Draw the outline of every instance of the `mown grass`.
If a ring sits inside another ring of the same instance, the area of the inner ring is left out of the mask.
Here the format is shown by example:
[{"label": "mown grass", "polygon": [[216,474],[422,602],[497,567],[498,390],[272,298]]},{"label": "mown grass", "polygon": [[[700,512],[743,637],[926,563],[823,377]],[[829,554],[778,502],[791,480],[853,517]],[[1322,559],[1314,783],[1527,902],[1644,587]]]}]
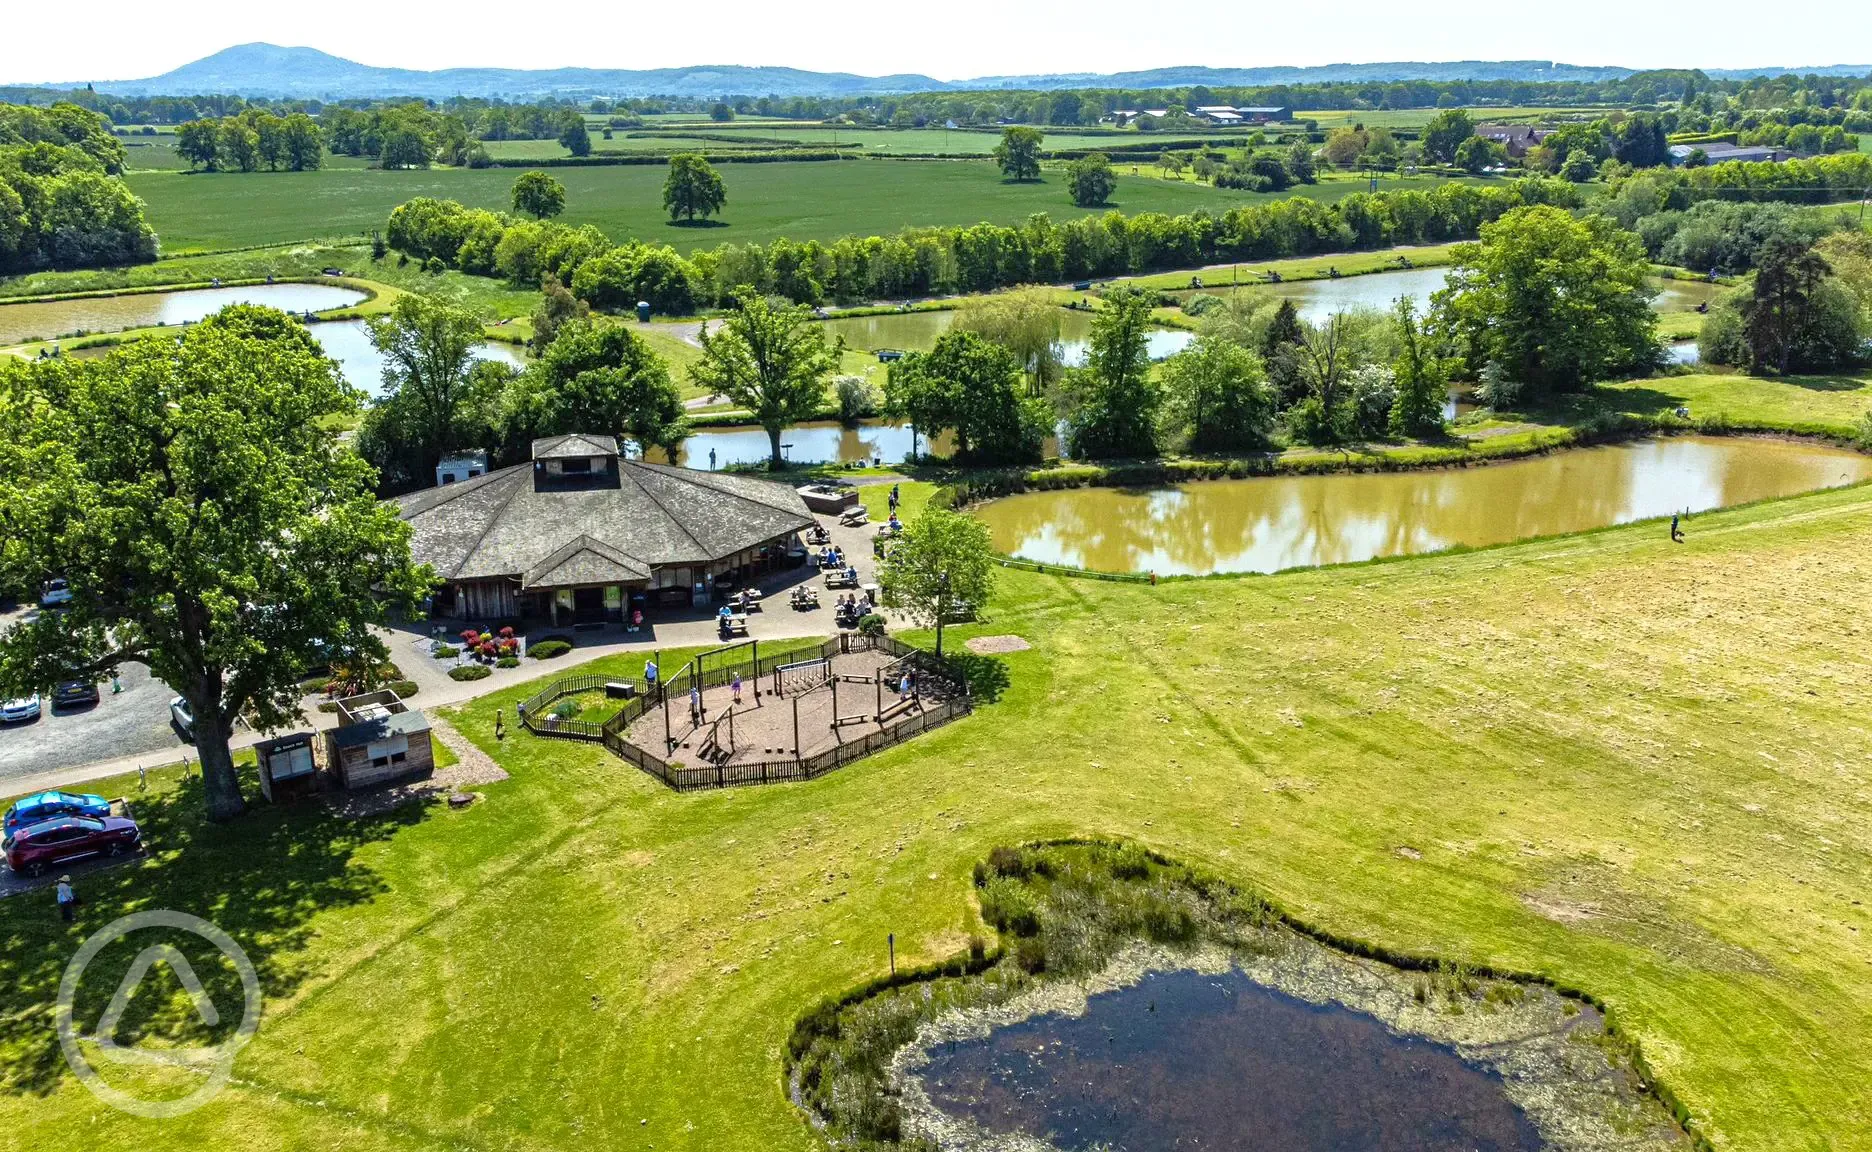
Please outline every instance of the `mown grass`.
[{"label": "mown grass", "polygon": [[[1698,517],[1684,546],[1647,525],[1386,564],[1139,587],[1006,572],[984,622],[948,633],[1023,635],[1034,648],[995,659],[1009,686],[972,717],[810,784],[677,796],[595,746],[531,738],[510,724],[520,687],[475,702],[449,718],[514,774],[465,813],[431,808],[355,825],[299,808],[210,829],[178,809],[156,858],[88,885],[83,922],[67,930],[46,902],[0,901],[0,1016],[8,1079],[0,1123],[37,1145],[206,1150],[263,1146],[761,1149],[818,1147],[782,1089],[783,1047],[800,1013],[886,971],[886,933],[906,967],[956,956],[978,932],[968,869],[996,845],[1063,836],[1125,837],[1261,892],[1320,929],[1401,952],[1543,974],[1601,997],[1718,1148],[1850,1148],[1872,1124],[1872,920],[1859,903],[1872,879],[1864,605],[1872,590],[1872,489],[1860,487]],[[263,964],[269,1010],[228,1091],[202,1111],[155,1125],[103,1108],[62,1071],[45,1022],[56,975],[84,932],[131,906],[172,906],[220,919]],[[497,707],[510,718],[505,741],[492,737]]]},{"label": "mown grass", "polygon": [[[910,226],[977,222],[1018,223],[1036,211],[1061,219],[1088,214],[1072,204],[1059,175],[1031,184],[1004,183],[993,164],[969,161],[851,161],[721,165],[729,201],[713,227],[670,224],[660,202],[666,169],[660,165],[608,166],[554,169],[568,192],[565,222],[596,225],[617,240],[634,238],[673,245],[684,251],[727,243],[767,242],[777,237],[828,240],[847,234],[889,234]],[[446,197],[479,207],[506,210],[517,171],[511,169],[394,171],[333,168],[309,173],[131,173],[130,186],[148,204],[149,216],[167,252],[285,243],[314,238],[356,239],[384,225],[391,208],[415,196]],[[1155,211],[1175,213],[1268,199],[1264,195],[1122,175],[1110,207],[1128,213]],[[1293,194],[1335,198],[1363,186],[1356,181],[1310,186]]]}]

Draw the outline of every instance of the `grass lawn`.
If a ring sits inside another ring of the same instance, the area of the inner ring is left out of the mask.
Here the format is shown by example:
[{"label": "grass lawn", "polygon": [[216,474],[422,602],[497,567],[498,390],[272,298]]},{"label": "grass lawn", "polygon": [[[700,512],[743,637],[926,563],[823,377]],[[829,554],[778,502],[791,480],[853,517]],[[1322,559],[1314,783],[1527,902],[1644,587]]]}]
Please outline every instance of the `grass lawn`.
[{"label": "grass lawn", "polygon": [[[352,822],[316,806],[260,811],[226,829],[196,821],[192,789],[163,780],[175,803],[149,802],[153,858],[86,879],[81,924],[60,925],[47,897],[0,901],[0,1124],[39,1147],[117,1146],[202,1152],[250,1147],[800,1149],[818,1146],[781,1085],[781,1045],[803,1010],[885,971],[887,932],[907,965],[956,954],[975,927],[968,868],[997,843],[1078,834],[1128,837],[1261,890],[1316,926],[1398,949],[1546,974],[1601,996],[1721,1149],[1848,1148],[1872,1128],[1872,916],[1859,904],[1872,880],[1864,604],[1872,593],[1872,488],[1863,487],[1696,517],[1678,546],[1653,523],[1491,550],[1260,577],[1125,586],[1006,571],[985,622],[948,635],[1019,633],[1035,646],[994,662],[1009,686],[972,717],[810,784],[677,796],[595,746],[491,732],[531,686],[496,693],[449,718],[514,774],[465,812],[435,806]],[[60,970],[84,934],[131,907],[179,908],[217,919],[257,959],[268,1010],[226,1093],[200,1112],[154,1124],[105,1108],[66,1075],[47,1021]]]},{"label": "grass lawn", "polygon": [[[671,225],[661,207],[664,166],[604,166],[553,170],[568,189],[566,222],[596,224],[615,239],[635,238],[673,245],[682,250],[786,238],[830,240],[846,234],[891,234],[907,226],[991,222],[1014,225],[1036,211],[1061,219],[1088,214],[1071,204],[1059,175],[1031,184],[1003,183],[992,164],[968,161],[892,162],[848,161],[720,165],[729,203],[713,227]],[[485,208],[506,209],[517,172],[512,169],[393,171],[333,168],[310,173],[194,174],[135,171],[127,177],[169,253],[338,237],[352,242],[383,226],[393,207],[415,196],[446,197]],[[1122,175],[1110,208],[1128,213],[1155,211],[1175,213],[1269,199],[1268,195]],[[1333,199],[1365,185],[1355,181],[1313,186],[1299,193]]]},{"label": "grass lawn", "polygon": [[1872,410],[1872,375],[1791,376],[1783,379],[1754,377],[1739,373],[1698,373],[1603,386],[1596,391],[1602,402],[1617,410],[1649,415],[1686,405],[1694,418],[1722,416],[1741,424],[1827,431],[1844,436],[1852,433]]}]

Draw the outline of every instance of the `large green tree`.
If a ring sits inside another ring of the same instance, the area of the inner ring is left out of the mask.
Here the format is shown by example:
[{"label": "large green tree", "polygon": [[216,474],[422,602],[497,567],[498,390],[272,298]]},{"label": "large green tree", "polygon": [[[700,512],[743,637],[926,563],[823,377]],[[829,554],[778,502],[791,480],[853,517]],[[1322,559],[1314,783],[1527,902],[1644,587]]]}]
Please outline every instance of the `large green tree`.
[{"label": "large green tree", "polygon": [[1757,256],[1753,286],[1739,299],[1742,339],[1746,347],[1748,365],[1753,371],[1779,373],[1832,368],[1862,357],[1863,343],[1856,296],[1831,280],[1832,269],[1827,260],[1802,238],[1779,235],[1763,245]]},{"label": "large green tree", "polygon": [[540,220],[559,215],[565,208],[566,192],[562,183],[548,173],[541,171],[530,171],[524,173],[515,180],[511,192],[511,203],[514,211],[524,213]]},{"label": "large green tree", "polygon": [[936,654],[942,654],[943,625],[982,609],[992,592],[996,573],[991,539],[985,525],[974,517],[932,505],[912,520],[880,566],[880,579],[886,603],[905,612],[921,625],[936,627]]},{"label": "large green tree", "polygon": [[1046,402],[1029,394],[1021,364],[1011,351],[971,331],[953,331],[943,334],[928,353],[912,352],[892,367],[885,394],[892,409],[908,417],[914,425],[932,436],[942,428],[954,430],[959,457],[972,463],[1001,464],[1037,461],[1049,424]]},{"label": "large green tree", "polygon": [[1393,366],[1396,392],[1389,416],[1389,429],[1393,434],[1422,437],[1442,432],[1448,380],[1447,371],[1425,334],[1412,297],[1400,296],[1394,309],[1399,354]]},{"label": "large green tree", "polygon": [[1577,218],[1562,208],[1540,205],[1515,209],[1482,228],[1480,242],[1458,245],[1445,287],[1434,295],[1435,325],[1453,337],[1470,373],[1479,375],[1491,362],[1510,377],[1539,391],[1573,390],[1598,380],[1651,367],[1658,356],[1655,315],[1649,305],[1648,264],[1641,240],[1601,215]]},{"label": "large green tree", "polygon": [[824,404],[827,379],[837,368],[843,348],[843,339],[828,344],[824,328],[815,322],[808,308],[771,301],[746,286],[736,289],[724,319],[700,331],[704,357],[689,369],[692,381],[713,394],[724,395],[748,410],[770,436],[770,466],[784,468],[780,435],[786,426],[815,416]]},{"label": "large green tree", "polygon": [[1448,109],[1438,113],[1429,120],[1422,131],[1421,142],[1425,155],[1438,162],[1448,164],[1455,160],[1459,146],[1474,135],[1474,124],[1468,113],[1460,109]]},{"label": "large green tree", "polygon": [[657,446],[672,454],[689,431],[679,391],[669,377],[667,366],[646,341],[621,324],[585,317],[563,322],[550,346],[510,385],[505,403],[506,437],[509,452],[518,455],[533,438],[578,432],[617,435],[645,447]]},{"label": "large green tree", "polygon": [[1040,178],[1040,151],[1044,134],[1040,129],[1024,126],[1009,126],[1003,130],[1002,137],[992,154],[1004,176],[1015,181],[1032,181]]},{"label": "large green tree", "polygon": [[1205,335],[1165,362],[1162,373],[1167,428],[1198,451],[1241,451],[1265,446],[1273,427],[1275,413],[1274,398],[1259,357],[1239,344]]},{"label": "large green tree", "polygon": [[1060,373],[1060,342],[1063,311],[1046,288],[1020,288],[962,301],[956,309],[953,330],[973,332],[1010,351],[1027,374],[1032,392],[1038,394],[1058,380]]},{"label": "large green tree", "polygon": [[1067,170],[1068,187],[1073,204],[1080,207],[1105,206],[1116,186],[1116,179],[1109,158],[1101,153],[1092,153],[1071,162]]},{"label": "large green tree", "polygon": [[591,154],[592,146],[590,136],[582,117],[575,115],[567,118],[558,137],[558,141],[573,157],[583,157]]},{"label": "large green tree", "polygon": [[353,415],[358,399],[303,327],[271,310],[235,306],[171,339],[135,341],[97,362],[60,361],[0,368],[0,515],[10,547],[0,551],[0,584],[29,588],[54,575],[69,579],[74,595],[66,611],[43,613],[0,634],[0,689],[13,692],[108,674],[125,662],[140,661],[186,700],[192,712],[209,818],[229,820],[245,807],[228,742],[238,718],[265,731],[297,717],[306,654],[320,644],[339,643],[351,657],[382,661],[387,654],[369,630],[391,603],[410,602],[427,587],[426,575],[410,565],[407,527],[372,495],[372,469],[328,430],[330,418]]},{"label": "large green tree", "polygon": [[429,475],[444,454],[465,445],[471,369],[485,334],[481,320],[471,313],[440,300],[411,293],[399,297],[389,314],[368,320],[370,340],[383,359],[383,392],[411,422],[412,438],[421,456],[407,465],[415,477]]},{"label": "large green tree", "polygon": [[671,157],[663,192],[663,204],[672,221],[679,219],[692,222],[699,213],[705,219],[721,210],[726,200],[725,186],[718,171],[700,154],[678,154]]},{"label": "large green tree", "polygon": [[1162,395],[1152,375],[1147,342],[1154,296],[1134,289],[1121,288],[1108,293],[1093,322],[1090,349],[1084,365],[1067,371],[1061,392],[1071,455],[1087,457],[1149,456],[1156,452],[1157,417]]}]

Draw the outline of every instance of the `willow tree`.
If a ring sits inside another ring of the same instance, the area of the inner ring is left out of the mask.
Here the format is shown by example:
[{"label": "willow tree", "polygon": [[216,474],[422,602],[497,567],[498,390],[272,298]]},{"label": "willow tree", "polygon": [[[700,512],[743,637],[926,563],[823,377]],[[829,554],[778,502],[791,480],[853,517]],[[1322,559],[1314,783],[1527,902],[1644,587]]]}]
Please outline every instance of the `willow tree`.
[{"label": "willow tree", "polygon": [[1061,373],[1060,348],[1062,309],[1044,288],[1028,288],[994,294],[965,302],[957,309],[954,330],[975,333],[1012,353],[1026,372],[1032,391],[1039,393],[1057,381]]},{"label": "willow tree", "polygon": [[193,715],[208,817],[226,821],[245,807],[228,742],[238,719],[266,731],[298,719],[305,658],[319,647],[335,648],[348,660],[384,661],[388,653],[370,630],[390,605],[412,603],[427,586],[426,573],[411,566],[407,526],[372,497],[373,470],[329,431],[333,418],[353,416],[359,400],[301,325],[272,310],[234,305],[179,337],[138,340],[100,361],[57,360],[0,370],[0,586],[29,590],[56,576],[69,580],[73,598],[62,610],[43,612],[0,633],[0,690],[7,694],[111,674],[124,662],[142,662],[186,701]]}]

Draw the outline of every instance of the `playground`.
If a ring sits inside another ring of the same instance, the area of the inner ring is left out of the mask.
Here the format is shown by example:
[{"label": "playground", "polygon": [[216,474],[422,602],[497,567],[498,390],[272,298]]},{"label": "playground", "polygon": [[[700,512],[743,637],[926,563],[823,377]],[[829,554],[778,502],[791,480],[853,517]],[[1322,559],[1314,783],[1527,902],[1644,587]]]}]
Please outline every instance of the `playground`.
[{"label": "playground", "polygon": [[732,681],[712,684],[719,676],[692,677],[684,676],[630,724],[624,739],[664,760],[671,768],[728,767],[780,760],[806,761],[849,745],[879,745],[878,736],[909,725],[921,727],[928,713],[943,708],[961,694],[961,688],[917,658],[870,647],[797,660],[742,677],[738,704]]}]

